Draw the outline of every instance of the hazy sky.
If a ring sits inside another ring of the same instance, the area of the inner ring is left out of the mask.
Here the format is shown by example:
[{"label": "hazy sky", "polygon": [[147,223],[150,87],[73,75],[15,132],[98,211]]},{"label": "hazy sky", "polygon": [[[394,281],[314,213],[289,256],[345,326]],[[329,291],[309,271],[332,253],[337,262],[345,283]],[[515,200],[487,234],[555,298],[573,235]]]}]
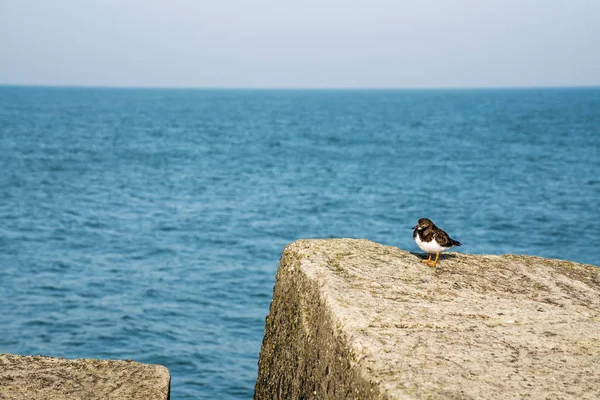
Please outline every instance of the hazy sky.
[{"label": "hazy sky", "polygon": [[0,0],[0,84],[209,87],[469,87],[600,85],[600,0],[368,0],[50,0]]}]

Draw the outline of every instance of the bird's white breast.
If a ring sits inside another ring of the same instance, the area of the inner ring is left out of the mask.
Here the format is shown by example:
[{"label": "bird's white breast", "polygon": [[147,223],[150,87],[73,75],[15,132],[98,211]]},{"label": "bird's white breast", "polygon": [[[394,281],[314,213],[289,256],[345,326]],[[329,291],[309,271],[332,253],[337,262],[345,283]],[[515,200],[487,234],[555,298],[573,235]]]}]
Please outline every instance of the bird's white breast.
[{"label": "bird's white breast", "polygon": [[421,240],[418,234],[414,237],[416,244],[424,251],[428,253],[438,253],[446,250],[450,248],[451,247],[443,247],[438,244],[435,239],[435,234],[433,238],[430,242],[425,242]]}]

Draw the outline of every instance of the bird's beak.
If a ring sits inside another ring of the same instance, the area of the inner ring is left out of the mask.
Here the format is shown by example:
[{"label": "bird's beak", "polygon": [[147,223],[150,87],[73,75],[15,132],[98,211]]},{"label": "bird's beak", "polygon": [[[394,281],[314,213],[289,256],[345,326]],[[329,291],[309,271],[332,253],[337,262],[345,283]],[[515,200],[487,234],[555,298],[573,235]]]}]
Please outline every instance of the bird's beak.
[{"label": "bird's beak", "polygon": [[419,226],[417,225],[413,227],[410,229],[414,229],[413,230],[417,228]]}]

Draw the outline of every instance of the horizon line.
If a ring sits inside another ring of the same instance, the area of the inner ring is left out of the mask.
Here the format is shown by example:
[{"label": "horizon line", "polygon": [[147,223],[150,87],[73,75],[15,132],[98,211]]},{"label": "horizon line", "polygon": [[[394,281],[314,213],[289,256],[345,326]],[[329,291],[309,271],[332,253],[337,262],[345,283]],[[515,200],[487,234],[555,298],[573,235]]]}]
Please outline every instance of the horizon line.
[{"label": "horizon line", "polygon": [[349,91],[353,90],[374,91],[400,91],[429,90],[486,90],[553,89],[589,89],[600,88],[600,84],[578,85],[525,85],[521,86],[517,85],[513,86],[449,86],[399,87],[360,86],[354,87],[337,86],[327,87],[309,86],[305,87],[285,86],[266,86],[262,87],[244,86],[237,87],[233,86],[225,86],[221,87],[215,86],[147,86],[103,85],[56,84],[38,84],[6,83],[0,82],[0,87],[29,88],[84,89],[128,89],[151,90],[225,90],[251,91],[253,90],[260,91],[300,91],[304,90],[309,91]]}]

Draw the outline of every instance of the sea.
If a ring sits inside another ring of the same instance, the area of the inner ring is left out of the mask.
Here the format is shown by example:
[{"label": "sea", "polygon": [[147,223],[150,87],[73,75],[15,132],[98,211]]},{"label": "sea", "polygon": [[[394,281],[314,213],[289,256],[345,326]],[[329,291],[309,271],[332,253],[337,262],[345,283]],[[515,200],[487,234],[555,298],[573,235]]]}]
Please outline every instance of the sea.
[{"label": "sea", "polygon": [[251,399],[257,374],[257,361],[281,252],[286,245],[301,238],[364,238],[416,252],[411,229],[419,218],[427,217],[464,245],[456,251],[475,254],[526,254],[600,265],[600,88],[393,90],[219,90],[21,87],[1,86],[0,97],[0,353],[78,358],[127,359],[164,365],[171,371],[171,399]]}]

